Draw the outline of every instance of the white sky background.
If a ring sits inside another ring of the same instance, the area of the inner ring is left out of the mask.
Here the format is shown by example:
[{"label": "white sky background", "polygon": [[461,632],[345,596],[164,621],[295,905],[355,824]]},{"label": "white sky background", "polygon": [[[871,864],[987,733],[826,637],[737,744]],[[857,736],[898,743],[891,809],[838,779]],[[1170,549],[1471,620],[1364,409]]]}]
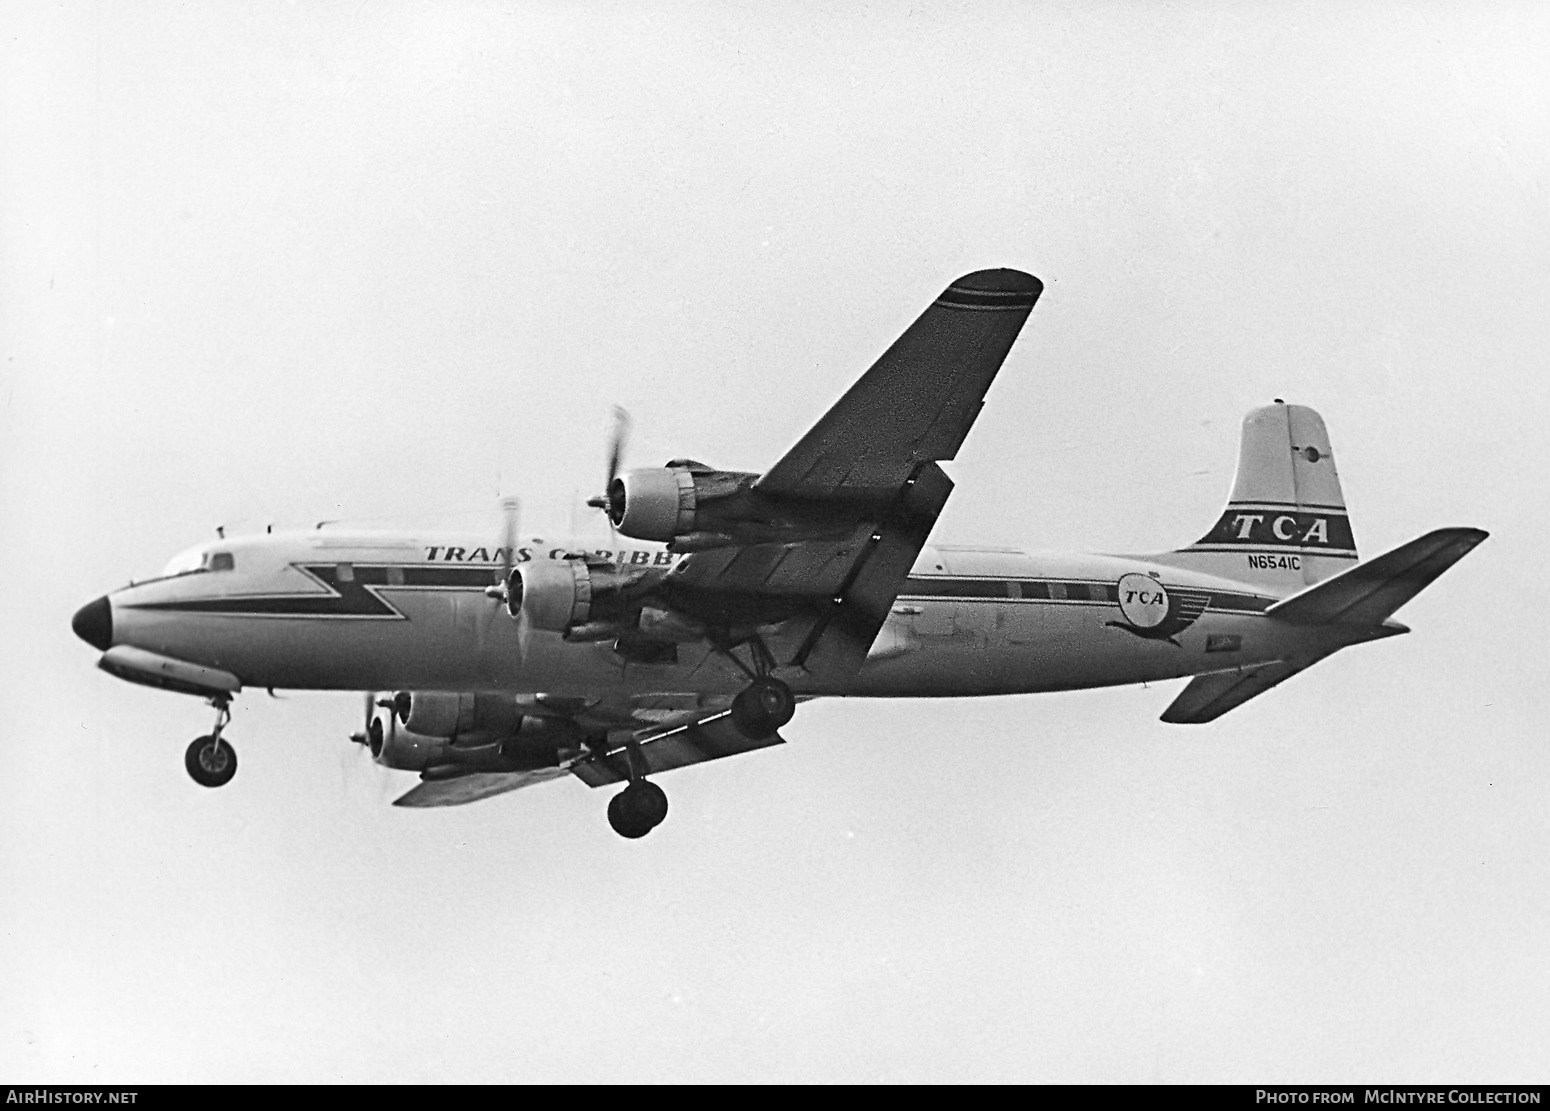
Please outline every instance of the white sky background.
[{"label": "white sky background", "polygon": [[[1545,584],[1550,17],[1541,5],[870,6],[8,5],[0,16],[0,581],[0,1074],[13,1081],[840,1079],[1196,1081],[1546,1081],[1550,1072],[1550,919]],[[68,627],[76,607],[228,526],[302,526],[323,517],[462,518],[495,534],[497,492],[521,494],[532,526],[559,529],[600,480],[610,404],[634,413],[633,464],[685,455],[753,471],[774,461],[955,275],[998,264],[1031,270],[1048,285],[959,459],[938,539],[1134,551],[1187,543],[1214,521],[1230,481],[1242,412],[1277,396],[1317,406],[1330,426],[1358,541],[1372,555],[1439,525],[1480,525],[1493,538],[1399,614],[1415,635],[1346,652],[1205,728],[1157,722],[1179,685],[997,700],[820,703],[802,708],[784,747],[672,773],[668,822],[637,844],[608,830],[605,793],[562,782],[456,810],[407,814],[386,804],[414,778],[375,769],[345,740],[360,712],[351,695],[243,696],[231,730],[243,767],[221,792],[190,784],[181,753],[211,716],[199,702],[110,680]]]}]

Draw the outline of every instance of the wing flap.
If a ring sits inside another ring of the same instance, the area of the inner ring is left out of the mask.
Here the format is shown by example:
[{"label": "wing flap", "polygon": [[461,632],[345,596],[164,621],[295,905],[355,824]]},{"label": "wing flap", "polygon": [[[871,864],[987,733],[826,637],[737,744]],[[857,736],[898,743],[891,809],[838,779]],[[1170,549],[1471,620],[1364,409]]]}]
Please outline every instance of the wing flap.
[{"label": "wing flap", "polygon": [[462,805],[492,796],[563,777],[569,772],[570,768],[558,767],[519,772],[477,772],[446,779],[425,780],[394,801],[393,805],[410,808],[429,808]]},{"label": "wing flap", "polygon": [[[646,774],[654,774],[694,764],[785,743],[777,733],[759,740],[749,740],[734,726],[728,711],[721,711],[711,717],[640,741],[640,753],[646,765]],[[623,747],[578,763],[569,770],[593,788],[629,780],[628,759]]]}]

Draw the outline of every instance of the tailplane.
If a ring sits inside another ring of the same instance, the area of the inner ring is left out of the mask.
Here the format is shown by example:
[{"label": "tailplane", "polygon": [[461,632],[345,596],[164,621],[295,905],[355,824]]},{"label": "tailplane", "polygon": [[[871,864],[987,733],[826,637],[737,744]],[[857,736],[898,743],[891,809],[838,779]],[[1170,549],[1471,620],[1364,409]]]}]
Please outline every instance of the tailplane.
[{"label": "tailplane", "polygon": [[1309,407],[1279,402],[1253,410],[1244,418],[1236,475],[1229,502],[1213,527],[1193,544],[1164,558],[1169,563],[1244,582],[1260,583],[1287,594],[1345,571],[1357,561],[1357,552],[1327,431],[1318,413]]},{"label": "tailplane", "polygon": [[1407,627],[1388,618],[1398,609],[1479,544],[1489,534],[1476,528],[1445,528],[1434,531],[1280,601],[1266,609],[1266,618],[1300,626],[1343,626],[1350,636],[1308,653],[1254,667],[1199,675],[1193,679],[1161,716],[1162,721],[1175,724],[1206,723],[1266,691],[1350,643],[1406,633]]}]

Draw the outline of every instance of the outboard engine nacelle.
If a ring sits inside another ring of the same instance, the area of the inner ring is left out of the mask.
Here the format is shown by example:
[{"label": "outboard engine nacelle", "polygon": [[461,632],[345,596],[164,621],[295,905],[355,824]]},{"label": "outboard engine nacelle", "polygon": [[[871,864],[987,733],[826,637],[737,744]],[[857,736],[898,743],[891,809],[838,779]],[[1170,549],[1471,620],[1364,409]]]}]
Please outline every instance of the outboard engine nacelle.
[{"label": "outboard engine nacelle", "polygon": [[694,477],[688,467],[638,469],[625,472],[614,479],[608,491],[608,513],[615,527],[625,536],[646,540],[665,541],[693,531],[698,501]]},{"label": "outboard engine nacelle", "polygon": [[690,460],[673,460],[666,467],[638,469],[624,472],[613,480],[607,493],[607,510],[614,526],[623,535],[642,540],[665,541],[700,532],[716,532],[718,528],[714,503],[738,494],[757,479],[757,474],[717,471]]}]

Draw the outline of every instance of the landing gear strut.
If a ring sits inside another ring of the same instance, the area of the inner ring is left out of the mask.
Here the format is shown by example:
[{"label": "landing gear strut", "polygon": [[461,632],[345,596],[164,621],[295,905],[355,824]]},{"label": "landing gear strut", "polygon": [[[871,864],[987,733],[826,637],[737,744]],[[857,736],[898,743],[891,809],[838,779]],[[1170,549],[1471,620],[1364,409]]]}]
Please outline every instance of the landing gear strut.
[{"label": "landing gear strut", "polygon": [[211,700],[217,711],[216,723],[211,734],[196,738],[186,750],[185,767],[191,777],[204,787],[219,787],[230,781],[236,772],[237,758],[234,749],[222,736],[223,729],[230,720],[230,697],[224,695]]},{"label": "landing gear strut", "polygon": [[770,675],[777,663],[763,640],[755,636],[748,641],[753,667],[749,668],[734,653],[731,645],[721,646],[722,653],[750,678],[750,684],[734,698],[731,708],[731,718],[737,729],[750,740],[762,740],[772,735],[791,720],[796,705],[794,696],[788,685]]},{"label": "landing gear strut", "polygon": [[668,800],[661,788],[645,779],[645,763],[637,745],[632,743],[625,749],[630,768],[630,783],[610,800],[607,811],[610,824],[615,832],[626,838],[635,839],[643,837],[665,819],[668,809]]}]

